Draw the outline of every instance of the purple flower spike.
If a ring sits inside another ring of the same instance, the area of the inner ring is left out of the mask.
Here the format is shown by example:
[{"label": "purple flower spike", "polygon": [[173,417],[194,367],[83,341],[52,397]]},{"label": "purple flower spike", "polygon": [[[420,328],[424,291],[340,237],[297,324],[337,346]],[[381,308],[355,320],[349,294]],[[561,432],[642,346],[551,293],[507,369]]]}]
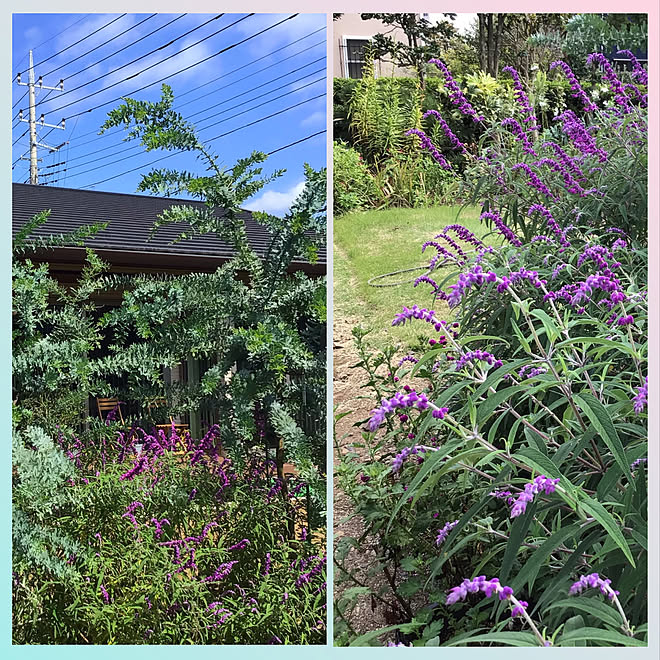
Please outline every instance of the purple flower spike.
[{"label": "purple flower spike", "polygon": [[511,118],[504,119],[501,125],[511,127],[512,131],[515,136],[517,141],[521,142],[523,146],[523,151],[533,156],[537,156],[537,155],[533,148],[525,131],[515,119]]},{"label": "purple flower spike", "polygon": [[640,414],[647,405],[648,391],[648,377],[646,377],[643,385],[637,388],[638,392],[633,399],[633,408],[635,413]]},{"label": "purple flower spike", "polygon": [[535,495],[542,491],[546,494],[551,494],[555,492],[556,485],[560,482],[559,478],[553,479],[549,478],[544,475],[540,475],[532,482],[525,484],[524,490],[520,493],[512,505],[510,517],[513,518],[520,516],[526,511],[527,504],[533,501]]},{"label": "purple flower spike", "polygon": [[569,590],[569,595],[574,595],[580,593],[587,588],[598,588],[600,592],[611,600],[620,593],[610,588],[611,580],[601,578],[598,573],[592,573],[581,577],[574,583]]},{"label": "purple flower spike", "polygon": [[528,605],[525,601],[516,601],[513,591],[510,587],[501,585],[498,578],[487,579],[484,575],[471,579],[466,579],[458,586],[450,589],[446,602],[447,605],[455,604],[456,602],[465,600],[468,594],[483,592],[487,598],[497,594],[500,600],[510,600],[514,599],[514,604],[512,616],[521,616]]},{"label": "purple flower spike", "polygon": [[524,117],[524,123],[528,124],[528,130],[538,130],[541,128],[538,124],[533,108],[525,91],[518,73],[516,69],[510,66],[506,66],[501,71],[508,73],[512,76],[514,83],[514,94],[518,103],[521,107],[521,110]]},{"label": "purple flower spike", "polygon": [[444,169],[450,170],[451,166],[426,134],[421,129],[411,129],[406,131],[405,135],[417,135],[420,139],[421,142],[420,147],[430,152],[435,161]]},{"label": "purple flower spike", "polygon": [[475,122],[484,121],[485,117],[478,115],[463,93],[447,67],[441,60],[434,58],[429,61],[437,66],[443,74],[445,79],[445,85],[449,91],[449,98],[454,105],[457,105],[459,110],[464,114],[471,117]]},{"label": "purple flower spike", "polygon": [[429,110],[421,117],[424,119],[432,115],[437,121],[454,149],[458,150],[462,153],[466,153],[467,149],[465,147],[451,130],[447,122],[443,119],[438,111],[434,110]]},{"label": "purple flower spike", "polygon": [[456,520],[452,522],[447,522],[442,529],[438,530],[436,541],[436,545],[441,545],[445,540],[451,530],[460,522]]},{"label": "purple flower spike", "polygon": [[648,73],[642,66],[634,55],[630,50],[620,50],[617,54],[627,55],[631,62],[633,68],[633,72],[631,75],[632,78],[637,80],[640,84],[644,85],[648,85]]},{"label": "purple flower spike", "polygon": [[504,222],[497,212],[485,212],[481,214],[480,219],[483,220],[491,220],[499,232],[513,245],[517,247],[521,247],[522,243],[515,234]]},{"label": "purple flower spike", "polygon": [[597,63],[602,67],[603,73],[603,79],[608,83],[610,88],[615,93],[615,103],[622,109],[624,113],[630,112],[631,108],[629,99],[625,92],[623,85],[618,79],[609,62],[603,53],[593,53],[587,57],[587,65]]},{"label": "purple flower spike", "polygon": [[584,112],[592,112],[597,110],[597,106],[593,104],[580,84],[574,73],[572,71],[568,64],[562,61],[555,61],[550,64],[550,69],[561,68],[566,78],[571,86],[572,96],[580,100],[584,107]]}]

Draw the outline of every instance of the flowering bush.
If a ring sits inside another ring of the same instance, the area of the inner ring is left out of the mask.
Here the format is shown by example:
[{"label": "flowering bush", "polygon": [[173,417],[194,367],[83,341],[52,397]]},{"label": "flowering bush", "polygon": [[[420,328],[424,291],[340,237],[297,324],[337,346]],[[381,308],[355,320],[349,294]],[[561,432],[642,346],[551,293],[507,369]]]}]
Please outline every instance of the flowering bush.
[{"label": "flowering bush", "polygon": [[[438,162],[450,148],[471,160],[472,196],[484,204],[482,220],[503,238],[501,247],[488,247],[459,224],[446,227],[423,247],[434,249],[429,274],[418,279],[415,286],[429,287],[442,312],[414,305],[398,314],[391,325],[422,322],[437,333],[397,363],[392,348],[375,357],[366,346],[362,330],[355,333],[362,359],[380,401],[364,424],[370,459],[359,463],[356,454],[344,454],[339,470],[341,481],[381,546],[379,565],[386,577],[390,595],[378,594],[397,615],[397,642],[418,645],[646,645],[647,432],[646,99],[638,85],[623,85],[601,56],[594,55],[615,95],[613,106],[599,112],[586,100],[583,114],[562,113],[554,128],[541,132],[517,73],[511,69],[520,114],[486,130],[477,160],[443,127],[447,147],[422,139],[422,144]],[[482,121],[456,85],[449,87],[453,102],[476,122]],[[344,552],[356,539],[343,540],[336,560],[345,579],[351,579]],[[596,587],[606,598],[603,602],[583,590]],[[575,95],[581,98],[578,80],[571,78]],[[458,273],[439,270],[446,265],[458,266]]]},{"label": "flowering bush", "polygon": [[310,534],[299,496],[304,485],[291,483],[286,494],[272,467],[255,458],[241,471],[217,453],[213,445],[219,429],[213,427],[201,441],[160,433],[154,437],[136,429],[102,445],[62,434],[54,441],[35,426],[14,437],[13,640],[19,644],[222,644],[322,644],[325,637],[325,555],[322,542]]}]

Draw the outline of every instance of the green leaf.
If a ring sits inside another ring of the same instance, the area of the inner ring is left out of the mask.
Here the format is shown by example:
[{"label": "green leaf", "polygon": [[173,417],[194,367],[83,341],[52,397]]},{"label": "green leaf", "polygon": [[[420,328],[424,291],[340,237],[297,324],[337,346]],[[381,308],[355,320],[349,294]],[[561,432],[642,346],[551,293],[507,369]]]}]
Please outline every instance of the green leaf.
[{"label": "green leaf", "polygon": [[415,625],[420,626],[425,624],[409,624],[401,624],[389,626],[368,632],[355,639],[348,645],[352,647],[357,646],[371,646],[371,642],[377,639],[380,635],[399,629],[404,626],[413,626]]},{"label": "green leaf", "polygon": [[[584,628],[584,618],[580,615],[575,615],[567,620],[564,626],[564,634],[578,631]],[[586,646],[586,642],[584,640],[568,641],[564,638],[563,646],[578,646],[582,647]]]},{"label": "green leaf", "polygon": [[581,597],[571,597],[553,603],[545,609],[548,610],[559,608],[563,609],[570,608],[582,611],[599,619],[606,624],[618,628],[622,623],[621,618],[618,613],[613,607],[597,598]]},{"label": "green leaf", "polygon": [[447,642],[442,645],[448,647],[464,645],[471,643],[480,644],[486,642],[490,642],[507,646],[521,647],[540,646],[539,642],[533,633],[523,632],[506,632],[489,633],[474,635],[466,638],[454,639]]},{"label": "green leaf", "polygon": [[587,416],[592,424],[608,447],[612,453],[623,472],[630,479],[632,479],[629,463],[626,459],[624,448],[607,410],[599,400],[591,394],[586,392],[574,395],[574,399],[581,409]]},{"label": "green leaf", "polygon": [[574,642],[579,640],[583,640],[591,642],[596,641],[606,642],[610,645],[629,646],[640,647],[647,646],[647,643],[635,639],[614,631],[590,627],[586,627],[562,635],[556,642],[555,646],[563,646],[567,642]]},{"label": "green leaf", "polygon": [[588,514],[601,524],[608,533],[610,537],[621,549],[632,566],[636,568],[636,565],[629,547],[617,522],[601,503],[588,497],[587,495],[581,493],[578,505]]}]

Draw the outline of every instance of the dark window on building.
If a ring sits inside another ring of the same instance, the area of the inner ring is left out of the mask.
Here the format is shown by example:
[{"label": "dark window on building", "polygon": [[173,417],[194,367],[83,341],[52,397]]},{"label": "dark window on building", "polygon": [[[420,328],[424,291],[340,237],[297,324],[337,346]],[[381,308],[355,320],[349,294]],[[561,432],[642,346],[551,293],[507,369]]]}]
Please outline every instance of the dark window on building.
[{"label": "dark window on building", "polygon": [[368,39],[346,39],[345,46],[345,57],[347,77],[354,79],[361,79],[365,60],[365,48],[369,41]]}]

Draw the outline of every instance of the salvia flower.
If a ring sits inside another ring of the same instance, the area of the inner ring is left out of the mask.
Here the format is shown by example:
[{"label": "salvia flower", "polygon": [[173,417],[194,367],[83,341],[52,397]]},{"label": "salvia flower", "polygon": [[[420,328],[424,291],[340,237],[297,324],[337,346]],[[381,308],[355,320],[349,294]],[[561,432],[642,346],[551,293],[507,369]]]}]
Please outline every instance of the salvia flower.
[{"label": "salvia flower", "polygon": [[501,126],[510,127],[517,141],[521,143],[523,148],[523,151],[533,156],[537,156],[537,155],[533,148],[525,131],[515,119],[511,118],[507,118],[502,121]]},{"label": "salvia flower", "polygon": [[453,148],[463,153],[467,151],[465,147],[451,130],[447,122],[443,119],[438,111],[434,110],[429,110],[422,116],[423,120],[430,116],[436,117],[435,118],[445,134]]},{"label": "salvia flower", "polygon": [[557,200],[556,196],[552,193],[547,185],[541,181],[537,174],[525,163],[519,163],[510,168],[514,171],[521,169],[527,174],[528,178],[527,185],[535,189],[540,193],[550,199]]},{"label": "salvia flower", "polygon": [[245,548],[250,543],[248,539],[244,539],[240,541],[233,545],[228,548],[229,551],[236,550],[241,550]]},{"label": "salvia flower", "polygon": [[638,392],[633,399],[633,409],[635,413],[640,414],[647,405],[648,391],[648,377],[646,377],[643,385],[637,388]]},{"label": "salvia flower", "polygon": [[109,600],[109,595],[106,589],[102,583],[99,587],[100,590],[103,598],[106,604],[108,604],[110,599]]},{"label": "salvia flower", "polygon": [[513,602],[513,606],[512,616],[523,616],[523,610],[529,605],[524,601],[518,601],[515,597],[511,587],[501,585],[498,578],[487,579],[484,575],[471,579],[464,579],[460,585],[451,589],[447,597],[446,604],[451,605],[459,601],[463,601],[469,594],[483,592],[488,598],[497,594],[500,600],[507,600]]},{"label": "salvia flower", "polygon": [[582,576],[573,584],[569,590],[569,595],[574,595],[580,593],[587,588],[598,588],[601,593],[611,600],[620,593],[610,587],[611,580],[601,578],[598,573],[590,573],[592,574]]},{"label": "salvia flower", "polygon": [[411,129],[406,131],[405,135],[417,135],[420,139],[420,144],[421,148],[427,150],[438,164],[444,169],[450,170],[451,166],[432,141],[421,129]]},{"label": "salvia flower", "polygon": [[546,373],[548,371],[543,367],[535,367],[531,364],[523,366],[518,372],[518,378],[522,380],[523,379],[529,379],[542,374]]},{"label": "salvia flower", "polygon": [[631,471],[633,471],[640,467],[641,465],[646,464],[648,460],[645,456],[640,458],[636,459],[630,466]]},{"label": "salvia flower", "polygon": [[631,62],[633,69],[631,76],[632,78],[637,80],[640,84],[644,85],[648,85],[648,73],[643,67],[634,55],[630,50],[622,50],[617,53],[618,54],[628,55],[627,56]]},{"label": "salvia flower", "polygon": [[598,157],[601,162],[608,160],[608,154],[597,146],[595,140],[583,123],[582,123],[572,110],[567,110],[555,118],[555,120],[561,121],[564,132],[583,155],[593,155]]},{"label": "salvia flower", "polygon": [[477,113],[465,96],[449,70],[441,60],[434,58],[429,61],[429,63],[435,64],[442,73],[445,79],[445,85],[449,91],[449,98],[454,105],[457,105],[459,110],[464,114],[471,117],[475,122],[484,121],[485,118]]},{"label": "salvia flower", "polygon": [[441,545],[445,540],[451,530],[460,522],[456,520],[452,522],[447,522],[442,529],[438,530],[436,541],[436,545]]},{"label": "salvia flower", "polygon": [[608,60],[603,53],[591,53],[587,59],[587,65],[597,63],[602,67],[603,73],[603,79],[608,83],[610,88],[615,95],[614,99],[616,104],[622,109],[624,113],[630,112],[631,108],[629,99],[625,92],[623,85],[617,77]]},{"label": "salvia flower", "polygon": [[494,224],[498,231],[500,233],[513,245],[517,247],[521,247],[522,243],[512,230],[507,226],[497,212],[493,211],[494,212],[485,212],[481,214],[480,219],[482,220],[489,220]]},{"label": "salvia flower", "polygon": [[568,64],[562,61],[555,61],[550,64],[550,69],[560,68],[563,71],[566,78],[570,84],[573,97],[579,99],[583,104],[585,112],[592,112],[597,110],[597,106],[591,101]]},{"label": "salvia flower", "polygon": [[406,459],[412,455],[416,455],[426,452],[426,447],[415,445],[411,447],[404,447],[395,457],[392,462],[391,469],[392,473],[397,474],[401,469]]},{"label": "salvia flower", "polygon": [[547,227],[552,230],[557,237],[561,245],[565,247],[570,247],[570,243],[567,238],[564,231],[561,228],[549,210],[541,204],[533,204],[528,211],[528,216],[538,211],[546,220]]},{"label": "salvia flower", "polygon": [[443,416],[449,410],[445,408],[439,408],[430,402],[424,393],[418,393],[413,390],[409,393],[404,394],[399,392],[390,399],[382,399],[381,406],[372,410],[372,416],[369,422],[369,430],[374,431],[382,424],[385,419],[386,414],[393,412],[396,408],[403,408],[414,407],[421,411],[431,408],[434,412],[437,412]]},{"label": "salvia flower", "polygon": [[510,66],[506,66],[501,71],[508,73],[512,76],[514,83],[514,95],[521,108],[521,111],[524,117],[524,123],[528,124],[528,130],[534,131],[540,129],[534,110],[524,89],[518,73],[516,69]]},{"label": "salvia flower", "polygon": [[464,367],[469,362],[473,362],[478,360],[487,362],[490,366],[499,367],[503,364],[501,360],[496,359],[494,355],[486,351],[480,350],[476,350],[474,351],[466,352],[458,359],[455,366],[455,370],[458,371]]},{"label": "salvia flower", "polygon": [[133,467],[119,477],[121,481],[127,480],[131,480],[146,470],[149,466],[149,461],[147,456],[141,456],[135,463]]},{"label": "salvia flower", "polygon": [[560,480],[559,478],[554,479],[546,477],[545,475],[539,475],[531,482],[525,484],[524,490],[520,493],[512,505],[510,518],[514,518],[520,516],[526,511],[527,504],[533,501],[535,495],[541,492],[548,494],[554,493],[556,486]]},{"label": "salvia flower", "polygon": [[212,575],[206,577],[204,581],[208,582],[219,581],[227,577],[232,570],[233,566],[237,563],[237,559],[220,565],[218,567]]},{"label": "salvia flower", "polygon": [[269,575],[272,563],[271,559],[271,555],[270,553],[266,553],[266,558],[264,566],[263,575],[265,576]]},{"label": "salvia flower", "polygon": [[406,355],[399,361],[398,366],[400,367],[406,362],[410,362],[414,364],[415,364],[419,361],[414,356],[410,355]]}]

